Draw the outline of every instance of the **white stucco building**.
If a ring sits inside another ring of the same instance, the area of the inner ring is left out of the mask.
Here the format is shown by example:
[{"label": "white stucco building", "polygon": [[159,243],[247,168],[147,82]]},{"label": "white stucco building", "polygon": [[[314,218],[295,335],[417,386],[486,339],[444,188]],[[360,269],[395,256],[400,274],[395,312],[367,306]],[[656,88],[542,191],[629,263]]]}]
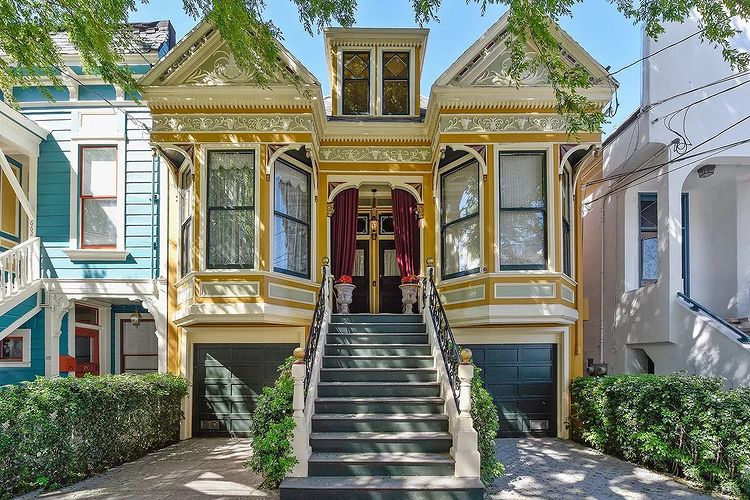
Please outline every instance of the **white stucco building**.
[{"label": "white stucco building", "polygon": [[[750,311],[750,72],[733,71],[722,57],[721,50],[700,41],[697,20],[670,25],[656,43],[644,35],[641,107],[596,150],[590,153],[583,169],[583,205],[584,291],[589,302],[588,319],[584,324],[585,358],[591,363],[607,362],[610,373],[639,372],[671,373],[676,371],[724,377],[729,385],[750,384],[750,347],[748,331]],[[742,31],[735,41],[742,50],[750,48],[750,30],[746,22],[736,23]]]}]

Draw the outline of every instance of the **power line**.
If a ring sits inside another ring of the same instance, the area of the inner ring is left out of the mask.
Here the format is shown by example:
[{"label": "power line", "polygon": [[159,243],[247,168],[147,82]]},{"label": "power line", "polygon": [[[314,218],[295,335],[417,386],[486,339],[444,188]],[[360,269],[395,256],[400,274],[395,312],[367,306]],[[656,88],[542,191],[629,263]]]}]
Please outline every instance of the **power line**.
[{"label": "power line", "polygon": [[696,32],[688,36],[662,48],[656,51],[633,62],[628,64],[613,72],[608,72],[608,76],[613,76],[622,71],[629,68],[658,54],[690,39],[695,36],[703,33],[705,29]]}]

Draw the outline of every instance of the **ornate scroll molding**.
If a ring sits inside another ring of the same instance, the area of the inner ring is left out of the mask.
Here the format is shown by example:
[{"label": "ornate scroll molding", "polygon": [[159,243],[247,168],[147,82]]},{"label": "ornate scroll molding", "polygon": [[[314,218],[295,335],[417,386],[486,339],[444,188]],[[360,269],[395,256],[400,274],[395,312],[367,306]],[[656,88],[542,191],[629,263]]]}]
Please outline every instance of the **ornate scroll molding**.
[{"label": "ornate scroll molding", "polygon": [[313,132],[313,119],[311,115],[263,115],[241,114],[224,115],[204,114],[172,114],[168,115],[155,115],[153,119],[153,132]]},{"label": "ornate scroll molding", "polygon": [[374,146],[370,147],[320,147],[320,157],[321,161],[337,162],[395,162],[399,163],[418,162],[429,162],[432,155],[432,148],[428,147],[401,147]]},{"label": "ornate scroll molding", "polygon": [[562,116],[553,114],[545,115],[504,115],[473,115],[441,116],[439,130],[443,133],[464,133],[468,132],[477,133],[522,132],[566,132],[566,120]]}]

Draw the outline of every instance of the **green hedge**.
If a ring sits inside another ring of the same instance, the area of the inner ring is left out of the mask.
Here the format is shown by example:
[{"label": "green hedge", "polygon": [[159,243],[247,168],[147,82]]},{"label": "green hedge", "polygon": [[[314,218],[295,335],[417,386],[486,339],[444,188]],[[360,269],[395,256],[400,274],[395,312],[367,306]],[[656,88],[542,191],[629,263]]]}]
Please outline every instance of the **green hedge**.
[{"label": "green hedge", "polygon": [[577,378],[572,383],[571,437],[604,452],[659,470],[699,482],[709,489],[717,489],[733,496],[750,497],[750,388],[724,390],[722,380],[679,374],[675,375],[625,375]]},{"label": "green hedge", "polygon": [[0,499],[41,487],[53,488],[72,483],[115,466],[135,459],[178,440],[180,422],[182,418],[181,401],[188,391],[188,383],[177,376],[152,374],[143,376],[126,375],[76,378],[38,379],[34,381],[0,387]]},{"label": "green hedge", "polygon": [[478,435],[478,445],[481,458],[481,479],[485,486],[491,486],[495,479],[504,473],[504,467],[497,459],[495,445],[495,440],[499,427],[499,419],[497,410],[492,397],[485,387],[481,373],[481,369],[475,366],[471,389],[471,414],[474,427]]},{"label": "green hedge", "polygon": [[280,374],[273,386],[264,388],[258,400],[253,414],[251,431],[252,437],[253,455],[246,465],[263,477],[262,486],[269,489],[276,489],[297,462],[292,449],[291,441],[294,428],[293,413],[293,398],[294,382],[291,372],[291,368],[294,358],[289,356],[278,369]]}]

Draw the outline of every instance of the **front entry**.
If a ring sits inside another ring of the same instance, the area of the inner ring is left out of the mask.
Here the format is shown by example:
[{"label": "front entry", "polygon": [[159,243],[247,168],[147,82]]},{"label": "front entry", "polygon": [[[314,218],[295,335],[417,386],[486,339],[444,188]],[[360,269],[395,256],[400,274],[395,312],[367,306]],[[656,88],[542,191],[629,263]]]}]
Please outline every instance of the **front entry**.
[{"label": "front entry", "polygon": [[96,330],[77,327],[75,331],[75,347],[76,369],[76,376],[81,377],[86,374],[99,375],[99,331]]}]

